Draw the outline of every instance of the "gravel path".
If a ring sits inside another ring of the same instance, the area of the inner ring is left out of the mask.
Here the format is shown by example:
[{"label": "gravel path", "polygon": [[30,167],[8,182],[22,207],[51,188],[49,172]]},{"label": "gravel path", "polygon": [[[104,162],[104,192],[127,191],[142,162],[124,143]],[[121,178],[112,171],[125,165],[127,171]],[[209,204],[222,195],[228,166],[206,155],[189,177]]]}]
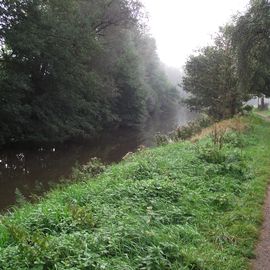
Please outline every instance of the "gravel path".
[{"label": "gravel path", "polygon": [[260,239],[256,248],[255,255],[256,253],[256,257],[257,258],[252,261],[252,269],[255,270],[270,270],[270,185],[267,192],[267,196],[265,201],[264,210],[264,220],[261,231],[260,235]]}]

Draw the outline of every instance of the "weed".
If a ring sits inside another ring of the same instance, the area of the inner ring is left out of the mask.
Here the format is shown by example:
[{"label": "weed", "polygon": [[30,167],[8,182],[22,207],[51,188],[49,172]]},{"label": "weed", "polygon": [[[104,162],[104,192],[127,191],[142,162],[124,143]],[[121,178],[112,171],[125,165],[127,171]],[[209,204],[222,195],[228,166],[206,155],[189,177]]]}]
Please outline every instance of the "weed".
[{"label": "weed", "polygon": [[210,137],[213,143],[219,150],[222,149],[222,148],[224,144],[224,139],[227,132],[227,129],[225,128],[218,128],[217,124],[214,124],[213,130],[212,131],[210,135]]},{"label": "weed", "polygon": [[209,126],[213,123],[211,119],[209,117],[202,115],[201,117],[194,121],[189,122],[187,125],[179,127],[167,135],[164,135],[160,133],[156,134],[156,142],[158,146],[163,145],[165,145],[169,143],[176,142],[181,140],[185,140],[189,139],[193,136],[198,133],[204,128],[208,127]]},{"label": "weed", "polygon": [[106,167],[102,162],[101,160],[95,157],[90,159],[89,162],[84,165],[80,166],[81,165],[76,165],[73,169],[72,175],[71,178],[77,180],[84,180],[90,177],[94,177],[100,174],[105,171]]},{"label": "weed", "polygon": [[[0,270],[46,269],[50,270],[111,269],[119,270],[126,269],[132,270],[136,269],[209,270],[216,269],[223,270],[248,269],[253,248],[257,238],[259,225],[262,219],[261,209],[269,177],[270,143],[270,124],[251,115],[246,118],[227,121],[217,125],[228,130],[224,135],[216,134],[203,138],[195,143],[187,142],[170,143],[159,147],[133,154],[131,158],[105,169],[99,162],[80,169],[77,175],[79,181],[54,190],[34,205],[26,204],[0,218]],[[246,130],[247,124],[251,127]]]}]

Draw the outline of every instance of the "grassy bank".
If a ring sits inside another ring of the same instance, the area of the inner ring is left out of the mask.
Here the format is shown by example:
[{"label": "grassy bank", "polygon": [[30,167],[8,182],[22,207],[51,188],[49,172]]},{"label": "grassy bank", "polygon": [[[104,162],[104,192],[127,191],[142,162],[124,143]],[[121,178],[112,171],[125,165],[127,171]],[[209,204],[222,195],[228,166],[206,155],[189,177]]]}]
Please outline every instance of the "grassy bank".
[{"label": "grassy bank", "polygon": [[36,205],[26,205],[12,213],[1,218],[0,229],[0,270],[29,269],[106,269],[110,270],[147,269],[191,269],[196,270],[211,269],[215,270],[230,269],[235,270],[248,269],[249,260],[253,257],[253,250],[262,216],[261,210],[267,183],[270,176],[270,124],[254,116],[235,121],[233,124],[247,127],[225,133],[218,131],[210,137],[193,142],[181,142],[143,151],[130,157],[121,163],[107,168],[105,172],[95,179],[56,190]]}]

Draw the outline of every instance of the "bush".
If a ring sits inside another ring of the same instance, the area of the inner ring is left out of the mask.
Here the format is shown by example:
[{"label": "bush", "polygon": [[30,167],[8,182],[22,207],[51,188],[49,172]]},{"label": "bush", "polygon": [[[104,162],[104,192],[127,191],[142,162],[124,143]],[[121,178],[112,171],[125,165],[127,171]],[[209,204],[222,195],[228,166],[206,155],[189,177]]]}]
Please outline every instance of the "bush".
[{"label": "bush", "polygon": [[[253,144],[249,144],[242,149],[234,147],[235,137],[225,137],[221,149],[208,137],[194,143],[188,142],[175,143],[134,154],[132,158],[109,167],[93,181],[91,176],[81,183],[76,183],[51,192],[37,204],[33,205],[28,204],[19,209],[0,217],[0,270],[29,269],[39,269],[58,270],[71,269],[75,270],[88,269],[98,270],[107,269],[165,269],[229,270],[248,269],[253,248],[257,239],[261,216],[261,209],[269,176],[270,142],[270,124],[250,115],[251,121],[257,120],[252,129],[243,134],[245,141],[253,140]],[[87,173],[92,173],[92,164],[89,169],[85,168]]]},{"label": "bush", "polygon": [[155,136],[156,144],[159,146],[165,145],[171,142],[172,140],[171,141],[170,136],[159,133],[158,132]]},{"label": "bush", "polygon": [[156,141],[157,145],[162,145],[167,144],[171,142],[176,142],[182,140],[186,140],[190,138],[198,133],[203,129],[211,125],[213,122],[208,116],[204,115],[202,116],[196,120],[188,123],[187,125],[179,127],[168,135],[164,135],[159,133],[156,136]]},{"label": "bush", "polygon": [[89,162],[84,165],[80,166],[77,165],[77,166],[73,168],[72,177],[72,179],[78,179],[82,180],[85,178],[94,177],[100,174],[105,171],[106,167],[102,162],[101,160],[95,157],[96,158],[91,158]]},{"label": "bush", "polygon": [[247,142],[244,138],[244,137],[241,133],[233,132],[227,132],[224,137],[224,143],[227,144],[231,145],[231,146],[239,148],[243,148],[247,143]]},{"label": "bush", "polygon": [[197,150],[198,156],[201,159],[209,163],[218,164],[224,163],[226,159],[226,155],[222,148],[216,147],[216,146],[209,143],[209,144],[204,145],[202,146],[198,146]]},{"label": "bush", "polygon": [[252,111],[254,107],[250,105],[245,105],[242,109],[243,112],[247,112],[248,113]]}]

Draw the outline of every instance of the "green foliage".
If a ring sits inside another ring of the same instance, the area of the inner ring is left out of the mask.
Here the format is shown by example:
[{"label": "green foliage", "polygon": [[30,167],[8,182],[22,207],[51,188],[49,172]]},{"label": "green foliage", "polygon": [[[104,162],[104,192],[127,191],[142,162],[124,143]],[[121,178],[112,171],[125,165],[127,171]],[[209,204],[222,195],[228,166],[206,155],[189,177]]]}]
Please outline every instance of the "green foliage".
[{"label": "green foliage", "polygon": [[187,62],[185,68],[185,75],[183,79],[183,87],[185,91],[191,94],[186,100],[191,109],[205,112],[214,118],[219,120],[225,118],[235,115],[240,109],[242,105],[242,101],[246,99],[246,93],[243,91],[241,92],[238,87],[238,80],[235,65],[235,58],[231,43],[231,26],[227,26],[221,29],[219,34],[215,40],[215,45],[210,47],[206,47],[202,49],[199,55],[191,56]]},{"label": "green foliage", "polygon": [[246,105],[242,108],[242,112],[247,113],[249,113],[253,111],[254,107],[250,105]]},{"label": "green foliage", "polygon": [[209,118],[205,117],[202,117],[194,121],[188,123],[188,125],[177,128],[174,133],[171,134],[174,141],[180,140],[184,140],[188,139],[197,134],[204,128],[209,127],[212,122]]},{"label": "green foliage", "polygon": [[195,120],[188,123],[187,125],[179,127],[168,135],[160,134],[161,133],[156,134],[156,141],[157,145],[164,145],[172,142],[176,142],[180,140],[186,140],[197,134],[205,128],[213,124],[213,120],[211,120],[208,116],[204,115],[202,115],[202,116]]},{"label": "green foliage", "polygon": [[265,94],[266,96],[270,95],[270,89],[269,87],[270,83],[269,79],[270,75],[270,37],[269,33],[270,25],[270,4],[268,0],[257,0],[255,1],[251,1],[249,8],[245,14],[237,18],[233,36],[233,43],[237,53],[237,59],[239,78],[241,88],[249,91],[249,93],[258,95]]},{"label": "green foliage", "polygon": [[241,149],[247,144],[247,140],[241,133],[237,132],[227,132],[224,134],[223,141],[225,144],[229,144],[233,146]]},{"label": "green foliage", "polygon": [[113,125],[136,125],[145,119],[149,113],[159,109],[163,106],[168,105],[175,96],[161,69],[154,42],[148,35],[142,24],[142,4],[136,0],[91,1],[59,0],[46,1],[42,0],[33,1],[25,0],[21,1],[0,0],[0,44],[1,48],[0,61],[0,121],[1,125],[0,144],[18,141],[53,142],[66,140],[70,138],[93,136],[103,128]]},{"label": "green foliage", "polygon": [[98,175],[105,171],[106,167],[101,161],[100,159],[96,158],[91,158],[89,162],[84,165],[80,166],[77,166],[73,168],[72,179],[81,181],[90,177],[93,177]]},{"label": "green foliage", "polygon": [[173,141],[171,139],[170,136],[164,134],[158,133],[155,136],[155,140],[157,145],[159,146],[168,144],[169,143]]},{"label": "green foliage", "polygon": [[226,135],[227,130],[223,128],[217,128],[219,127],[215,124],[214,124],[212,132],[210,133],[210,137],[214,145],[219,149],[221,149],[223,147],[225,135]]},{"label": "green foliage", "polygon": [[[81,183],[76,183],[49,193],[46,198],[34,205],[27,204],[1,217],[0,228],[0,270],[23,269],[176,269],[218,269],[223,270],[248,269],[261,218],[260,210],[264,199],[265,190],[269,177],[269,136],[270,125],[257,118],[252,116],[244,119],[252,127],[242,134],[233,132],[229,133],[225,139],[222,148],[217,147],[210,136],[194,144],[187,142],[181,142],[143,151],[120,163],[107,168],[102,174]],[[240,134],[244,142],[239,146]]]},{"label": "green foliage", "polygon": [[118,61],[116,71],[116,84],[120,92],[120,96],[116,104],[116,108],[118,115],[121,115],[122,121],[128,125],[129,123],[133,125],[140,122],[146,112],[145,98],[144,85],[143,75],[139,65],[139,57],[132,51],[128,49],[127,51],[122,54]]},{"label": "green foliage", "polygon": [[21,191],[17,188],[16,187],[15,194],[16,198],[16,202],[18,205],[22,205],[26,203],[27,201],[25,197]]}]

